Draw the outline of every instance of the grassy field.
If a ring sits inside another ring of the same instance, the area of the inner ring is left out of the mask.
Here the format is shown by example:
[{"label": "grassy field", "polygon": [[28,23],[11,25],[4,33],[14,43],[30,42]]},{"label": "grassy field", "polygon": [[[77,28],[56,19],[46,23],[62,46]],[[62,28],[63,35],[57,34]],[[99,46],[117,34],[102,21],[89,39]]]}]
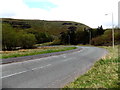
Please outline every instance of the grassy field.
[{"label": "grassy field", "polygon": [[3,59],[8,58],[16,57],[25,56],[33,55],[42,54],[56,52],[65,51],[69,50],[76,49],[76,47],[40,47],[36,49],[22,49],[14,51],[4,51],[0,52],[0,54],[1,54]]},{"label": "grassy field", "polygon": [[120,72],[118,69],[118,65],[120,64],[119,58],[120,60],[120,55],[118,59],[118,46],[115,46],[115,47],[114,51],[112,47],[101,46],[103,47],[101,48],[104,48],[108,50],[109,52],[110,53],[103,58],[95,63],[93,67],[87,72],[83,75],[82,75],[75,80],[75,81],[70,83],[62,89],[68,90],[66,89],[73,88],[120,88],[120,80],[119,82],[118,78],[119,80],[118,75]]}]

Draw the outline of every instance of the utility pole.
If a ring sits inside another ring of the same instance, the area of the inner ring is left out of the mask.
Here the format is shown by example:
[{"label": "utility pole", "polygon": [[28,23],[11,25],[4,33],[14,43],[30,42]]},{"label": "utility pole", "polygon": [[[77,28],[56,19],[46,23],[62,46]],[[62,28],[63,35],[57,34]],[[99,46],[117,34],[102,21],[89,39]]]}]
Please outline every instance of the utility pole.
[{"label": "utility pole", "polygon": [[68,35],[68,42],[70,46],[70,35]]},{"label": "utility pole", "polygon": [[91,30],[89,30],[90,35],[89,38],[90,39],[89,42],[91,46]]},{"label": "utility pole", "polygon": [[113,43],[112,44],[114,50],[114,30],[113,19],[113,12],[112,15],[112,39]]},{"label": "utility pole", "polygon": [[88,29],[87,30],[88,34],[89,32],[89,43],[91,46],[91,37],[92,39],[91,34],[91,28],[90,28]]}]

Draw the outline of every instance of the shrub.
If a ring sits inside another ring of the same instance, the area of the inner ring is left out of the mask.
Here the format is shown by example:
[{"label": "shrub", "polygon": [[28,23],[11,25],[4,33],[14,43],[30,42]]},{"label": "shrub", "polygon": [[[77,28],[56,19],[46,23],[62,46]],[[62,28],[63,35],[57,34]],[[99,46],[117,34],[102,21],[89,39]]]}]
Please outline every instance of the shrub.
[{"label": "shrub", "polygon": [[36,39],[34,35],[35,34],[31,34],[23,33],[25,34],[21,34],[19,35],[20,47],[25,49],[32,48],[35,43],[36,43]]},{"label": "shrub", "polygon": [[3,24],[2,27],[3,27],[2,34],[2,49],[5,50],[12,50],[16,49],[16,47],[28,48],[32,48],[35,43],[36,39],[34,35],[32,34],[28,34],[24,32],[26,31],[19,31],[19,32],[11,27],[9,24]]},{"label": "shrub", "polygon": [[[108,46],[112,45],[112,31],[110,30],[106,30],[103,35],[97,37],[92,39],[92,45],[98,46],[103,45],[107,45]],[[120,39],[120,30],[115,30],[114,36],[115,42],[115,44],[119,44],[120,42],[119,43]]]},{"label": "shrub", "polygon": [[37,42],[38,44],[47,42],[51,42],[53,39],[54,38],[50,35],[46,33],[37,32],[36,34],[35,32],[35,36],[37,40]]},{"label": "shrub", "polygon": [[60,45],[61,44],[61,40],[60,39],[56,39],[56,41],[55,39],[51,45]]}]

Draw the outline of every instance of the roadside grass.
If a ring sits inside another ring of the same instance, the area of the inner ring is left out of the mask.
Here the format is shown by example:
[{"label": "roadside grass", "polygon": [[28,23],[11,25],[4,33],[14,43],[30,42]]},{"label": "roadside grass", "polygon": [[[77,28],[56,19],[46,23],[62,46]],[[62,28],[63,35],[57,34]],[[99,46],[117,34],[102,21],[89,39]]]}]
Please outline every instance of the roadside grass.
[{"label": "roadside grass", "polygon": [[109,52],[105,57],[95,63],[93,67],[88,71],[84,74],[79,77],[73,82],[70,83],[63,88],[63,90],[69,90],[69,88],[120,88],[120,85],[119,76],[118,76],[120,72],[120,70],[118,70],[119,66],[117,65],[120,65],[120,56],[118,56],[118,46],[115,46],[115,47],[114,51],[113,49],[110,45],[109,47],[105,46],[101,46],[101,48],[104,48],[108,50]]},{"label": "roadside grass", "polygon": [[59,47],[40,47],[36,49],[22,49],[14,51],[4,51],[0,52],[0,54],[3,56],[1,58],[3,59],[15,57],[27,56],[34,55],[42,54],[56,52],[65,51],[75,49],[78,47],[61,47],[57,46]]}]

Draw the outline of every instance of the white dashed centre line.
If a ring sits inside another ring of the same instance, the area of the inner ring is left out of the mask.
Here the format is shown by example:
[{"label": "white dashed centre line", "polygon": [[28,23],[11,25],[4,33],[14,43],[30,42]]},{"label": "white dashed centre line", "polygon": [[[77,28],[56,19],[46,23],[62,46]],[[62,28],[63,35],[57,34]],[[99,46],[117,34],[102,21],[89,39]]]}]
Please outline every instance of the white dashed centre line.
[{"label": "white dashed centre line", "polygon": [[51,64],[49,64],[47,65],[35,68],[28,70],[16,73],[5,76],[1,77],[1,79],[13,76],[27,72],[32,70],[36,70],[44,68],[51,66]]}]

